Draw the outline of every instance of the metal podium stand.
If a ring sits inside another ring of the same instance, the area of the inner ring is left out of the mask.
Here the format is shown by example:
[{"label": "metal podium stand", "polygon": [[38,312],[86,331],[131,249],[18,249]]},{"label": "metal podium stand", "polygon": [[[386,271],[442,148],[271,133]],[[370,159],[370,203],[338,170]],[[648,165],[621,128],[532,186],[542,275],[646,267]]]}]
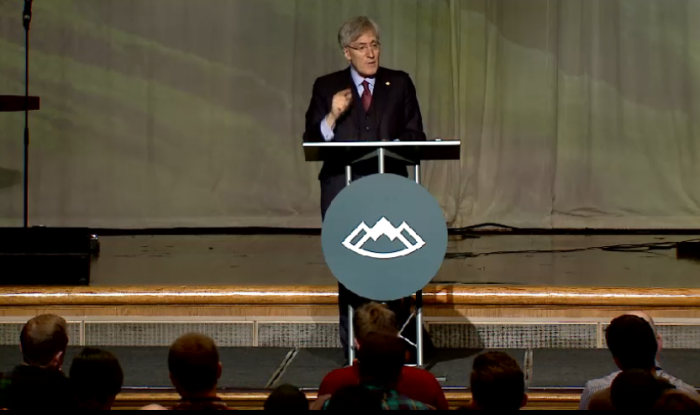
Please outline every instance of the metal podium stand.
[{"label": "metal podium stand", "polygon": [[[305,159],[310,162],[324,161],[330,158],[346,164],[346,186],[350,185],[352,181],[352,164],[370,158],[377,157],[379,174],[385,174],[385,157],[392,157],[413,166],[414,179],[417,184],[421,185],[421,174],[420,165],[422,160],[458,160],[460,156],[460,149],[461,143],[457,141],[449,141],[435,140],[433,141],[392,141],[370,142],[338,142],[304,143]],[[423,300],[421,291],[416,292],[416,309],[415,316],[417,324],[416,342],[417,356],[417,366],[422,367],[424,363],[423,358]],[[350,365],[354,361],[355,351],[352,344],[354,337],[353,317],[354,309],[350,305],[349,310],[349,355]],[[404,324],[404,326],[408,324],[413,315]]]}]

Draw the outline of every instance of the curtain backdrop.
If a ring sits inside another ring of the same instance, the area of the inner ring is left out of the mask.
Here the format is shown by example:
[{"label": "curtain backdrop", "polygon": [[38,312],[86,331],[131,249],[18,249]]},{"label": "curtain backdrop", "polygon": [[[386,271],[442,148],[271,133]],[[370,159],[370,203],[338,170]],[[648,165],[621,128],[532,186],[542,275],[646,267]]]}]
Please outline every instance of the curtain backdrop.
[{"label": "curtain backdrop", "polygon": [[[382,26],[382,65],[409,72],[416,85],[428,136],[462,140],[462,160],[426,164],[423,181],[439,201],[452,228],[488,222],[535,228],[700,228],[700,0],[36,0],[32,30],[31,93],[42,97],[43,109],[31,115],[31,220],[34,225],[118,228],[262,226],[289,227],[320,227],[318,172],[321,166],[304,162],[302,147],[303,119],[315,77],[346,67],[336,42],[337,29],[346,18],[367,13]],[[0,114],[0,226],[20,226],[22,213],[22,114]],[[23,94],[22,0],[0,0],[0,94]]]}]

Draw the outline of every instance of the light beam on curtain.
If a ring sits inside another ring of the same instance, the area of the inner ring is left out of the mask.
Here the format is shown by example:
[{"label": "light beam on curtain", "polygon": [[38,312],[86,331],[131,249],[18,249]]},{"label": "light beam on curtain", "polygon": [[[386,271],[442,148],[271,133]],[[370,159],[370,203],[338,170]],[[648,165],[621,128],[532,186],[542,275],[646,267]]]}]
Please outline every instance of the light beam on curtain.
[{"label": "light beam on curtain", "polygon": [[[416,83],[428,136],[459,139],[464,143],[460,162],[426,163],[424,182],[441,203],[451,227],[461,227],[489,222],[521,227],[556,228],[696,228],[700,226],[700,136],[698,108],[700,65],[700,2],[689,0],[55,0],[36,2],[32,35],[32,94],[43,96],[43,110],[32,115],[31,223],[35,224],[116,228],[257,226],[320,227],[318,166],[304,163],[301,147],[303,117],[315,78],[346,66],[336,42],[336,30],[348,16],[369,14],[382,25],[383,65],[407,71]],[[22,115],[0,113],[0,227],[21,225]],[[23,44],[20,1],[0,1],[0,94],[22,94]]]}]

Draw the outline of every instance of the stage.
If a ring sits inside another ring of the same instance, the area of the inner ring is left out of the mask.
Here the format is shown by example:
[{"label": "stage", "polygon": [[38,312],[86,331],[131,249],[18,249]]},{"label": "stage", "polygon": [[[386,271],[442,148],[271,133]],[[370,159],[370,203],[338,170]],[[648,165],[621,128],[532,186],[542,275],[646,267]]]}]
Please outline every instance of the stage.
[{"label": "stage", "polygon": [[[101,254],[92,263],[92,284],[88,287],[0,287],[0,346],[16,347],[18,331],[29,316],[48,312],[63,315],[69,321],[73,348],[88,345],[113,349],[126,361],[127,393],[120,398],[120,405],[128,407],[155,400],[165,403],[172,401],[162,372],[166,347],[178,336],[189,331],[204,332],[217,340],[231,370],[221,386],[228,394],[226,400],[239,407],[260,406],[266,389],[287,381],[306,389],[311,398],[324,374],[341,365],[344,359],[338,343],[336,282],[324,264],[319,234],[284,234],[194,235],[144,235],[100,236]],[[664,365],[687,381],[700,383],[695,365],[700,348],[700,262],[677,259],[673,243],[700,238],[695,235],[518,235],[488,233],[450,236],[449,253],[439,273],[425,291],[425,321],[439,351],[425,362],[450,394],[454,406],[468,402],[468,373],[474,356],[485,349],[508,350],[526,369],[535,407],[574,407],[585,381],[613,370],[604,341],[604,327],[614,317],[629,310],[646,309],[657,321],[667,349]],[[3,370],[16,359],[0,361]]]},{"label": "stage", "polygon": [[[100,236],[101,254],[92,263],[92,284],[88,287],[0,287],[0,318],[20,320],[35,313],[54,310],[75,320],[83,343],[94,341],[111,346],[166,346],[174,333],[155,331],[163,335],[140,337],[150,327],[167,327],[169,323],[213,324],[214,332],[235,328],[236,335],[228,334],[224,346],[279,347],[337,347],[337,286],[323,259],[319,234],[240,234],[236,235],[142,235]],[[690,335],[688,330],[700,325],[700,261],[676,259],[675,242],[699,239],[697,235],[515,235],[511,234],[450,235],[449,254],[436,278],[424,289],[425,319],[439,348],[599,348],[603,346],[602,325],[625,310],[641,308],[650,311],[668,333],[667,348],[700,348],[700,332]]]},{"label": "stage", "polygon": [[[448,250],[449,254],[470,253],[479,257],[447,260],[432,283],[443,285],[492,285],[515,286],[660,288],[700,288],[700,262],[677,260],[675,249],[657,250],[642,252],[617,252],[597,250],[553,253],[528,253],[524,251],[561,251],[623,245],[670,243],[700,238],[694,235],[485,235],[467,237],[451,236]],[[193,286],[300,286],[329,287],[337,284],[324,262],[319,235],[233,235],[199,236],[156,236],[121,236],[101,237],[102,254],[93,264],[91,285],[95,287],[188,285]],[[504,251],[524,253],[487,255]]]}]

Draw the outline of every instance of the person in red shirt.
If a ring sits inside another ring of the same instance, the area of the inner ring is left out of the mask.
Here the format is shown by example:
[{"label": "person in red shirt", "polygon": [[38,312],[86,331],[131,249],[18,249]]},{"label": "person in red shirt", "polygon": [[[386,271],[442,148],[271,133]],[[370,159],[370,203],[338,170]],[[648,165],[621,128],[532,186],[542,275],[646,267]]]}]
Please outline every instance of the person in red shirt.
[{"label": "person in red shirt", "polygon": [[[438,410],[450,410],[443,390],[436,378],[428,371],[412,367],[404,367],[396,391],[401,395],[430,406]],[[398,333],[395,314],[383,305],[376,303],[369,303],[355,311],[353,323],[355,334],[355,346],[359,351],[362,346],[362,341],[371,333],[389,333],[398,337]],[[356,386],[360,384],[359,361],[355,361],[353,366],[335,370],[326,376],[320,385],[318,397],[333,396],[338,390],[348,386]]]}]

